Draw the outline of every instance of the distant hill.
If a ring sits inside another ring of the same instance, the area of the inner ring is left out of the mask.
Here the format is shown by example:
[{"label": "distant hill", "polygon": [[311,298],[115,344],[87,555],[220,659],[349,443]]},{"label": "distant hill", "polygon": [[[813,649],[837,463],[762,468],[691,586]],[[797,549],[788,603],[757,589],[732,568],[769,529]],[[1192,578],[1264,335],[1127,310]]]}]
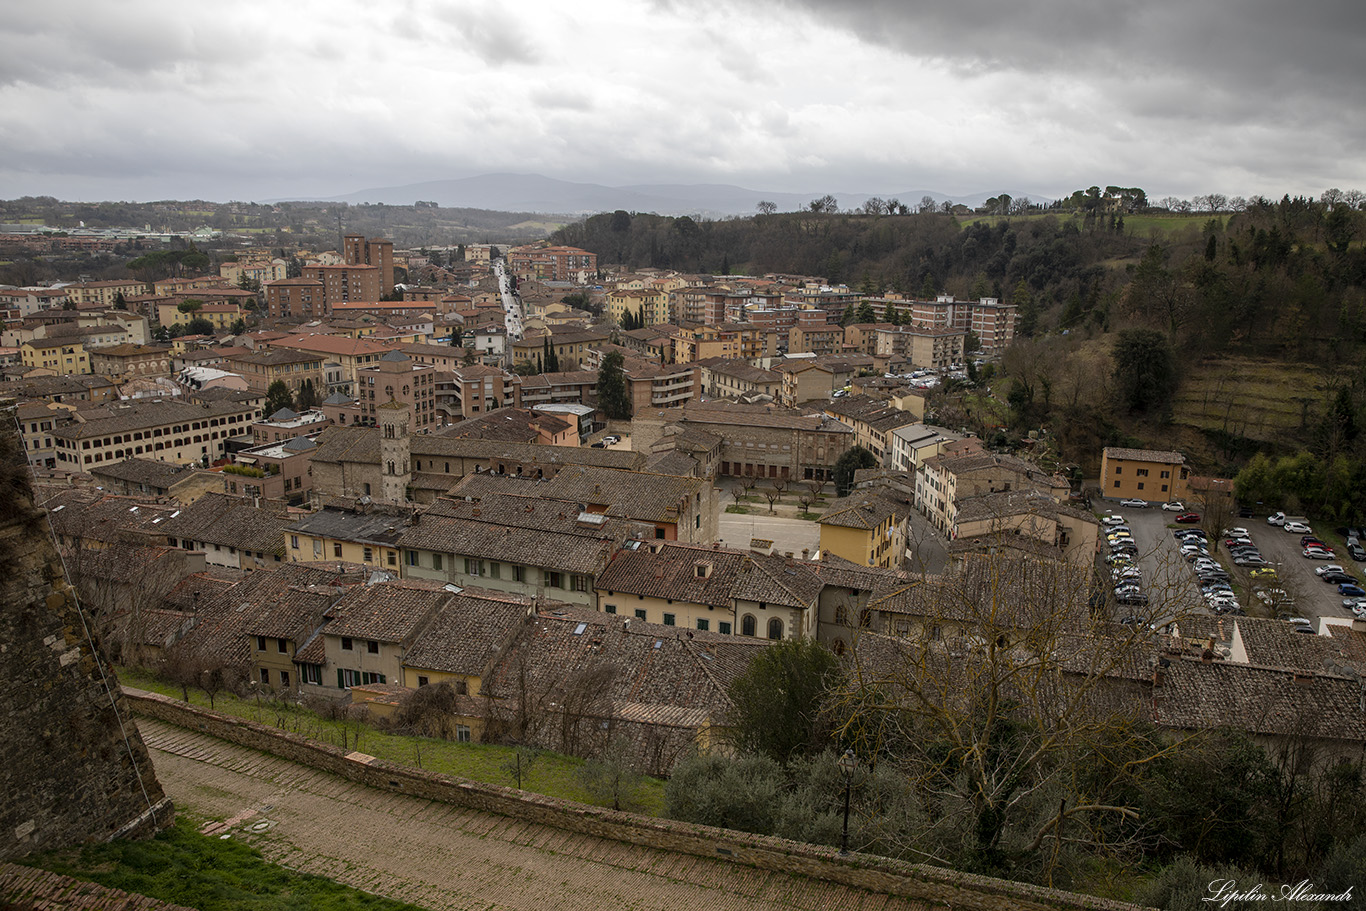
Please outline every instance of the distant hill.
[{"label": "distant hill", "polygon": [[[700,215],[713,217],[754,214],[756,205],[763,199],[775,203],[780,211],[797,211],[828,192],[791,193],[769,192],[722,184],[648,184],[614,187],[597,184],[565,181],[534,174],[497,173],[468,178],[424,182],[398,186],[370,188],[320,200],[353,204],[382,203],[389,205],[411,205],[420,200],[437,202],[440,206],[575,215],[622,210],[670,215]],[[999,193],[980,193],[956,198],[930,190],[910,190],[896,193],[852,192],[832,192],[843,210],[861,206],[869,197],[895,198],[912,207],[927,195],[939,202],[947,199],[975,207]]]}]

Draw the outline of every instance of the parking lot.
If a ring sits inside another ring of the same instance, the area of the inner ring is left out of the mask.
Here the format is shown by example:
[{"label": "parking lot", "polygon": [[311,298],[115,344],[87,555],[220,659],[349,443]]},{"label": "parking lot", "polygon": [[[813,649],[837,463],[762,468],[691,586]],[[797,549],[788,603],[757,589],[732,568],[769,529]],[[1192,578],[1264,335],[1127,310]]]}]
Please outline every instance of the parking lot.
[{"label": "parking lot", "polygon": [[[1146,613],[1159,623],[1185,614],[1212,614],[1200,592],[1199,583],[1191,565],[1182,557],[1172,531],[1179,527],[1201,527],[1210,535],[1209,552],[1227,571],[1239,603],[1249,616],[1275,616],[1278,612],[1311,619],[1319,617],[1351,618],[1351,612],[1342,606],[1337,586],[1322,582],[1314,570],[1327,563],[1336,563],[1359,582],[1363,579],[1362,567],[1338,547],[1336,560],[1313,560],[1303,557],[1299,533],[1285,533],[1280,527],[1267,524],[1264,517],[1229,520],[1232,525],[1244,527],[1265,560],[1276,570],[1276,578],[1250,576],[1253,567],[1235,566],[1218,530],[1199,525],[1179,526],[1174,523],[1176,513],[1165,511],[1155,504],[1146,508],[1121,507],[1116,500],[1103,500],[1098,506],[1106,514],[1121,515],[1130,529],[1138,552],[1137,564],[1142,573],[1141,585],[1150,602]],[[1256,597],[1257,591],[1278,589],[1286,593],[1273,598],[1294,603],[1269,605]],[[1122,605],[1118,612],[1126,617],[1137,612]],[[1102,557],[1109,549],[1102,545]]]},{"label": "parking lot", "polygon": [[1299,533],[1286,533],[1280,527],[1267,524],[1263,516],[1240,521],[1246,527],[1268,561],[1277,567],[1278,575],[1287,594],[1295,599],[1295,615],[1312,619],[1318,617],[1351,618],[1352,613],[1341,605],[1342,598],[1336,585],[1323,583],[1315,573],[1315,569],[1329,563],[1338,564],[1360,584],[1363,577],[1361,564],[1357,563],[1340,547],[1336,548],[1336,557],[1332,560],[1313,560],[1303,557]]}]

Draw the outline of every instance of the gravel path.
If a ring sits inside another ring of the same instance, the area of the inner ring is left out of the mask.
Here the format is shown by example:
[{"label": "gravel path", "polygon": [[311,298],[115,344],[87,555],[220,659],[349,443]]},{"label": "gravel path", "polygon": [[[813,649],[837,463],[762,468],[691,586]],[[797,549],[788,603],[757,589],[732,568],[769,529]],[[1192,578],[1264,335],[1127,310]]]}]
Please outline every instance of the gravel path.
[{"label": "gravel path", "polygon": [[231,833],[258,847],[269,860],[300,871],[322,875],[359,888],[432,909],[551,911],[558,909],[705,909],[719,911],[762,909],[838,909],[842,911],[888,911],[926,908],[920,903],[720,861],[623,844],[374,789],[329,774],[142,717],[138,724],[154,759],[158,778],[177,806],[209,818],[235,820]]}]

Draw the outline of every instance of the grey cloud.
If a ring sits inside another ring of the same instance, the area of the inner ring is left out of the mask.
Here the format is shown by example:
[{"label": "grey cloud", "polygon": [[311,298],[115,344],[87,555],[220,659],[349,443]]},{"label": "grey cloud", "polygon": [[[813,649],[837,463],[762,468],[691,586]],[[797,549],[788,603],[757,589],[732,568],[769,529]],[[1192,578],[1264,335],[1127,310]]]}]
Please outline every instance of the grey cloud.
[{"label": "grey cloud", "polygon": [[475,9],[463,5],[447,7],[443,5],[429,11],[435,20],[445,25],[452,38],[458,40],[460,48],[491,66],[501,66],[507,64],[532,64],[541,59],[542,54],[535,44],[524,32],[515,18],[502,16],[498,7],[485,5]]}]

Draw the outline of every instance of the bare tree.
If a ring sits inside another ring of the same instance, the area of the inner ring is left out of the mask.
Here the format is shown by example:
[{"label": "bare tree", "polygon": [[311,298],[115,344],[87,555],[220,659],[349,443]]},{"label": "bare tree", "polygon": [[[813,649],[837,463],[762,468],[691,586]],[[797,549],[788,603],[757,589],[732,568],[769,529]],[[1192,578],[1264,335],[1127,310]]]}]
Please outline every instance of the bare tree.
[{"label": "bare tree", "polygon": [[914,630],[897,639],[866,633],[857,640],[849,683],[836,699],[842,734],[864,760],[893,765],[908,779],[929,822],[909,850],[974,858],[989,866],[1007,851],[1033,857],[1045,845],[1108,843],[1131,837],[1137,814],[1091,773],[1099,754],[1125,757],[1110,774],[1120,776],[1167,748],[1148,742],[1141,733],[1139,702],[1124,695],[1124,672],[1145,650],[1156,609],[1141,613],[1132,625],[1114,624],[1108,611],[1094,611],[1091,602],[1109,586],[1091,579],[1092,568],[1000,555],[971,559],[964,570],[908,589],[900,611],[916,617]]},{"label": "bare tree", "polygon": [[777,205],[773,201],[763,200],[756,204],[757,211],[761,215],[771,215],[777,212]]},{"label": "bare tree", "polygon": [[541,751],[534,748],[517,744],[508,760],[503,763],[501,768],[513,778],[517,789],[522,790],[524,775],[528,775],[541,756]]}]

